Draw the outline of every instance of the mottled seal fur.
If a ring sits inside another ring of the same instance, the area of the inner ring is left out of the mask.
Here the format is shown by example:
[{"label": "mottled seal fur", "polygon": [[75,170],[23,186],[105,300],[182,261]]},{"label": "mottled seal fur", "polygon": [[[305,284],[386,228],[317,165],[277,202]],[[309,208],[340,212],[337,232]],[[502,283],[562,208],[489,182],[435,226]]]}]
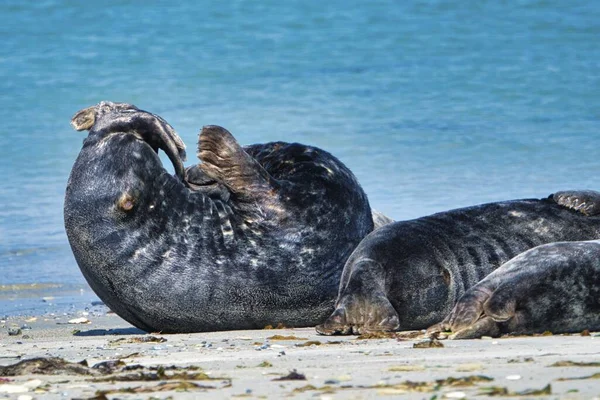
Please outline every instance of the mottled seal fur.
[{"label": "mottled seal fur", "polygon": [[351,255],[343,270],[335,312],[316,330],[323,334],[345,334],[381,330],[401,330],[423,329],[439,322],[449,313],[456,302],[466,291],[501,265],[522,252],[543,244],[562,241],[580,241],[600,238],[599,193],[590,191],[561,192],[544,199],[519,200],[487,204],[444,212],[413,220],[391,223],[369,234]]},{"label": "mottled seal fur", "polygon": [[[312,326],[326,318],[332,311],[342,268],[350,253],[374,227],[367,198],[354,176],[342,163],[326,151],[302,144],[278,142],[241,147],[227,129],[206,125],[199,134],[198,154],[203,163],[185,170],[183,166],[184,145],[175,132],[162,118],[125,103],[103,102],[76,114],[71,123],[78,130],[90,130],[71,172],[66,192],[64,211],[66,232],[77,262],[90,286],[113,311],[134,325],[146,331],[183,332],[262,328],[267,325]],[[168,174],[156,154],[162,148],[174,164],[176,176]]]},{"label": "mottled seal fur", "polygon": [[478,338],[482,336],[498,336],[503,333],[531,334],[547,331],[558,333],[579,332],[586,330],[600,330],[600,239],[595,241],[559,242],[538,246],[521,254],[504,264],[468,290],[459,300],[451,312],[442,322],[428,330],[430,334],[446,331],[452,331],[450,338],[457,339]]}]

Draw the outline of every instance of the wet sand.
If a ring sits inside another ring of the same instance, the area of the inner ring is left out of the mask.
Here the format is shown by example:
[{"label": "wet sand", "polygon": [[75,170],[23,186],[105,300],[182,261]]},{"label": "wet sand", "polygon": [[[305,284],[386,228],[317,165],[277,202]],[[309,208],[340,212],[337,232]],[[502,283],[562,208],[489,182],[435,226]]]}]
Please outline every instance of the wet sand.
[{"label": "wet sand", "polygon": [[[272,398],[368,399],[373,398],[465,398],[493,396],[497,398],[525,397],[586,399],[600,398],[600,334],[521,337],[459,341],[444,340],[442,348],[413,348],[418,339],[361,339],[354,336],[318,336],[312,328],[217,332],[173,335],[147,334],[133,327],[112,313],[92,312],[56,316],[12,317],[2,320],[0,334],[0,368],[38,357],[64,359],[66,364],[37,367],[58,375],[34,374],[24,370],[24,375],[6,376],[21,372],[15,368],[1,369],[0,398],[22,399],[113,398]],[[68,324],[75,318],[89,319],[88,324]]]}]

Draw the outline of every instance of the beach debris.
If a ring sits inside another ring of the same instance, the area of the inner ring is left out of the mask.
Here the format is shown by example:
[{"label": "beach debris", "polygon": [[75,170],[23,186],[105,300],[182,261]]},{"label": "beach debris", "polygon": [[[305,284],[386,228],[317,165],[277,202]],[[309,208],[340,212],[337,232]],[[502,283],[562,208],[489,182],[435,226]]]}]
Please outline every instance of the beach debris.
[{"label": "beach debris", "polygon": [[[316,387],[313,385],[308,385],[302,386],[294,389],[291,394],[295,394],[302,393],[309,391],[318,391],[323,393],[324,394],[331,394],[335,393],[337,388],[328,385],[321,387]],[[320,398],[323,399],[323,397]]]},{"label": "beach debris", "polygon": [[257,367],[264,368],[273,367],[273,364],[268,361],[263,361],[263,362],[257,365]]},{"label": "beach debris", "polygon": [[515,363],[530,362],[534,362],[534,359],[531,357],[526,357],[522,359],[514,358],[516,359],[510,359],[506,362],[509,363]]},{"label": "beach debris", "polygon": [[302,338],[291,335],[290,336],[278,335],[272,335],[274,336],[267,337],[266,340],[277,340],[281,341],[294,340],[307,340],[307,338]]},{"label": "beach debris", "polygon": [[434,338],[430,338],[425,340],[417,342],[413,344],[413,348],[442,348],[444,347],[443,343],[438,340]]},{"label": "beach debris", "polygon": [[584,337],[591,336],[590,331],[587,329],[583,330],[580,334],[580,336],[586,336]]},{"label": "beach debris", "polygon": [[596,373],[588,376],[579,377],[565,378],[560,378],[556,380],[560,381],[579,380],[592,379],[600,379],[600,373]]},{"label": "beach debris", "polygon": [[21,334],[22,333],[21,329],[17,328],[9,328],[8,331],[8,335],[11,336],[17,336]]},{"label": "beach debris", "polygon": [[162,343],[167,341],[167,339],[159,336],[148,335],[146,336],[142,336],[129,338],[120,338],[109,341],[109,344],[114,345],[119,345],[129,343],[135,344],[144,343]]},{"label": "beach debris", "polygon": [[144,367],[140,365],[128,366],[121,369],[119,374],[112,374],[109,376],[93,379],[92,382],[124,382],[147,381],[164,381],[177,380],[186,381],[190,380],[195,381],[218,381],[231,382],[231,379],[227,377],[212,377],[197,367],[175,367],[177,366],[166,367],[160,366]]},{"label": "beach debris", "polygon": [[306,376],[302,373],[298,373],[296,369],[293,369],[288,375],[273,379],[273,381],[279,381],[298,380],[306,380]]},{"label": "beach debris", "polygon": [[117,360],[110,360],[97,363],[92,366],[92,369],[95,369],[105,374],[110,374],[121,368],[125,367],[125,363],[119,359]]},{"label": "beach debris", "polygon": [[521,378],[521,376],[519,375],[509,375],[505,377],[505,379],[510,380],[520,380]]},{"label": "beach debris", "polygon": [[359,335],[356,339],[356,340],[377,339],[388,339],[395,338],[397,337],[395,332],[381,331],[372,331],[370,332],[366,332]]},{"label": "beach debris", "polygon": [[418,371],[422,371],[426,368],[422,365],[395,365],[397,366],[392,366],[388,368],[389,373],[390,372],[405,372]]},{"label": "beach debris", "polygon": [[514,392],[509,391],[506,387],[502,387],[494,386],[481,388],[478,395],[493,396],[533,396],[552,395],[552,389],[550,383],[541,389],[527,389],[522,391]]},{"label": "beach debris", "polygon": [[569,367],[573,366],[580,367],[600,367],[600,362],[577,362],[565,360],[566,361],[558,361],[548,366],[551,367]]},{"label": "beach debris", "polygon": [[267,325],[262,329],[266,330],[281,329],[287,329],[287,328],[284,324],[280,323],[278,323],[274,328],[273,325]]},{"label": "beach debris", "polygon": [[6,366],[0,366],[0,376],[13,376],[33,374],[50,375],[72,374],[81,375],[91,375],[95,373],[87,367],[87,363],[74,363],[66,361],[63,359],[54,357],[48,358],[41,357],[23,360],[15,364]]},{"label": "beach debris", "polygon": [[319,346],[323,344],[319,341],[315,340],[311,340],[303,343],[295,344],[296,347],[302,347]]},{"label": "beach debris", "polygon": [[75,318],[68,321],[68,324],[90,324],[91,322],[90,320],[84,317],[78,317],[80,318]]},{"label": "beach debris", "polygon": [[440,386],[472,386],[476,384],[476,383],[493,381],[494,379],[490,377],[482,375],[473,375],[469,376],[461,377],[457,378],[453,377],[449,377],[445,379],[436,380],[435,383]]},{"label": "beach debris", "polygon": [[[213,386],[209,386],[187,381],[178,381],[176,382],[162,382],[153,386],[142,386],[127,388],[118,388],[114,389],[97,391],[95,399],[102,399],[106,398],[106,395],[120,393],[130,393],[134,394],[139,393],[148,393],[168,391],[184,391],[197,390],[216,389],[217,387]],[[221,387],[227,387],[226,385]],[[97,397],[99,396],[105,396],[103,397]]]},{"label": "beach debris", "polygon": [[408,331],[396,332],[395,335],[397,339],[397,340],[401,341],[418,339],[425,338],[425,331],[415,330],[413,331]]},{"label": "beach debris", "polygon": [[100,362],[90,367],[86,361],[75,363],[66,361],[60,358],[33,358],[35,359],[24,360],[12,365],[0,367],[0,376],[11,376],[35,374],[50,375],[81,375],[93,377],[91,382],[122,382],[145,381],[170,381],[174,380],[185,381],[191,380],[196,381],[220,381],[230,384],[232,379],[225,377],[212,377],[196,366],[179,367],[175,366],[153,366],[147,367],[139,365],[126,365],[122,360],[111,360]]}]

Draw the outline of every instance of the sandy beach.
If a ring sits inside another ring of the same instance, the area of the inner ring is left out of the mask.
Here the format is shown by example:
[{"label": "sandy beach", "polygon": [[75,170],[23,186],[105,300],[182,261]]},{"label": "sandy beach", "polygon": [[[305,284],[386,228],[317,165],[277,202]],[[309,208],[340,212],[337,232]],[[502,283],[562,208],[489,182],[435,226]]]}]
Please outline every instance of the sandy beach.
[{"label": "sandy beach", "polygon": [[0,398],[21,399],[43,398],[54,399],[77,398],[81,399],[196,398],[318,398],[322,399],[419,398],[505,398],[524,397],[585,399],[600,398],[600,334],[515,337],[461,341],[440,340],[443,347],[419,347],[424,341],[402,334],[387,338],[362,338],[354,336],[318,336],[312,328],[290,329],[273,329],[168,335],[157,333],[147,335],[110,312],[79,312],[66,315],[49,315],[34,317],[9,317],[2,320],[0,338]]}]

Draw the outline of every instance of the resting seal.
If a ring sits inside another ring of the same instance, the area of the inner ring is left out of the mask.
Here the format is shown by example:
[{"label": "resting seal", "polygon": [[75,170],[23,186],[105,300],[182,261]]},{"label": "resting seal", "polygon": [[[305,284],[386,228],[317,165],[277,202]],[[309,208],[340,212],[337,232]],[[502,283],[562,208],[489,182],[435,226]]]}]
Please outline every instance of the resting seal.
[{"label": "resting seal", "polygon": [[[313,326],[331,314],[343,265],[354,248],[374,227],[367,197],[351,172],[331,154],[314,147],[280,142],[241,147],[228,131],[218,126],[205,126],[199,135],[198,154],[202,164],[184,169],[185,146],[170,125],[161,118],[125,103],[102,102],[75,114],[71,124],[78,130],[90,130],[71,172],[66,192],[64,211],[66,232],[78,265],[94,291],[113,311],[134,325],[146,331],[185,332],[262,328],[267,325],[281,323],[287,326]],[[157,149],[163,149],[174,164],[176,176],[170,175],[163,167],[157,155]]]},{"label": "resting seal", "polygon": [[557,333],[580,332],[586,329],[593,330],[600,330],[600,240],[575,242],[560,242],[538,246],[521,254],[504,264],[467,291],[460,299],[451,312],[441,323],[428,329],[429,333],[451,330],[452,334],[449,338],[458,339],[478,338],[482,336],[498,336],[503,333],[513,333],[528,334],[549,331]]},{"label": "resting seal", "polygon": [[[379,330],[404,330],[423,329],[441,321],[451,310],[455,303],[466,291],[501,265],[522,252],[540,245],[553,242],[587,240],[600,238],[600,193],[588,191],[558,193],[541,200],[519,200],[487,204],[444,212],[413,220],[391,223],[369,234],[351,255],[344,268],[334,313],[316,330],[323,334],[345,334]],[[595,289],[600,285],[596,280]]]}]

